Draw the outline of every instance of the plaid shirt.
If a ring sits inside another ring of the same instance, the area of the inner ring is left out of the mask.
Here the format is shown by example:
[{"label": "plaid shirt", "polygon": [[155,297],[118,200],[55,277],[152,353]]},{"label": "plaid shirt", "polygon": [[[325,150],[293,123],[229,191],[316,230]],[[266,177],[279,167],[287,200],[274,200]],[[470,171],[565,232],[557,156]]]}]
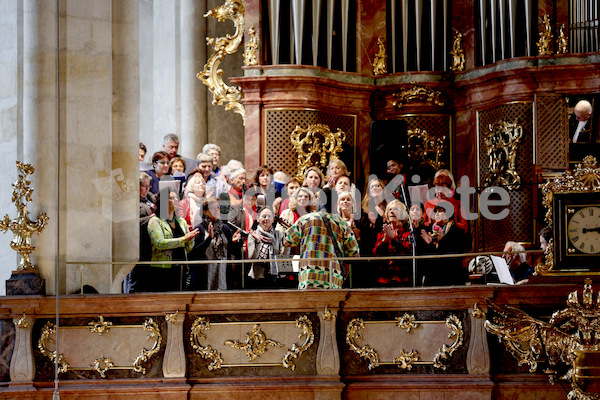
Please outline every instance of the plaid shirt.
[{"label": "plaid shirt", "polygon": [[[329,270],[330,262],[327,260],[303,261],[307,258],[336,258],[334,245],[320,213],[314,212],[305,215],[298,219],[286,232],[284,240],[285,246],[291,247],[299,245],[301,254],[299,277],[299,289],[312,288],[342,288],[343,278],[338,261],[332,261],[333,273],[331,281]],[[359,254],[359,247],[356,237],[348,225],[338,214],[326,214],[329,219],[332,231],[339,246],[345,257],[353,256]]]}]

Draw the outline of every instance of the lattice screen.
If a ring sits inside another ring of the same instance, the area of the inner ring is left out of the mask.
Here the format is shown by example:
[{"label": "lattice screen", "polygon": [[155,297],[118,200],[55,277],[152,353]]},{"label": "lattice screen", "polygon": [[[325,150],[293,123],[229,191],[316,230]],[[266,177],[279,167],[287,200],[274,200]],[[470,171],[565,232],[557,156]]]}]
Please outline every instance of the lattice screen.
[{"label": "lattice screen", "polygon": [[442,160],[445,166],[441,167],[452,171],[453,166],[452,163],[453,147],[451,125],[451,116],[447,115],[406,115],[401,116],[407,120],[407,128],[410,130],[419,128],[420,129],[428,131],[431,136],[438,138],[446,137],[445,143],[446,149],[443,155]]},{"label": "lattice screen", "polygon": [[297,155],[291,144],[290,135],[296,126],[306,127],[315,124],[323,124],[328,125],[331,131],[335,131],[339,128],[346,133],[346,143],[354,149],[355,141],[355,135],[356,117],[351,115],[343,115],[314,110],[284,109],[286,110],[265,110],[265,126],[266,150],[265,163],[270,166],[275,170],[282,170],[291,176],[295,175],[297,168]]},{"label": "lattice screen", "polygon": [[554,94],[545,94],[536,96],[537,130],[536,134],[537,142],[537,163],[538,167],[546,169],[564,169],[568,168],[568,129],[567,106],[565,96]]},{"label": "lattice screen", "polygon": [[[517,102],[502,105],[479,113],[478,135],[479,149],[478,159],[480,188],[490,170],[486,144],[483,140],[490,134],[489,125],[499,121],[516,122],[523,127],[523,135],[518,146],[516,161],[516,170],[520,177],[522,185],[520,189],[508,191],[510,196],[509,214],[506,218],[497,221],[479,218],[478,246],[480,250],[489,250],[502,249],[507,240],[532,243],[534,232],[533,221],[534,215],[533,194],[536,189],[534,176],[533,159],[533,104],[529,102]],[[495,214],[505,207],[494,208],[490,206],[490,211]]]}]

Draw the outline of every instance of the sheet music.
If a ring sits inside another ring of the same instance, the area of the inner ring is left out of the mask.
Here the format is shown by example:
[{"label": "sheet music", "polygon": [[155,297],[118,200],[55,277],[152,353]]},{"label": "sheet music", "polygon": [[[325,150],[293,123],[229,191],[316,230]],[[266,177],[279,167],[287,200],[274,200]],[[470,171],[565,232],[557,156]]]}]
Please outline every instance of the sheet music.
[{"label": "sheet music", "polygon": [[504,258],[492,255],[490,255],[498,276],[500,282],[505,284],[514,285],[514,281],[507,264]]}]

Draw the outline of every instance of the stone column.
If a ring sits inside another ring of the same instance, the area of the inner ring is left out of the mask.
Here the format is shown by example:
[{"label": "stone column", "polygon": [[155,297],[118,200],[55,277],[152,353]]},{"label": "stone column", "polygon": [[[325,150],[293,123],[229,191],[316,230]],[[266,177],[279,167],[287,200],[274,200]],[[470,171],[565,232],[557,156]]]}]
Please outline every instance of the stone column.
[{"label": "stone column", "polygon": [[206,22],[203,16],[206,12],[206,2],[195,0],[181,0],[180,7],[180,16],[181,36],[180,40],[181,108],[180,152],[183,156],[195,159],[198,153],[202,151],[203,144],[208,143],[206,98],[207,89],[197,77],[197,73],[201,71],[206,60]]},{"label": "stone column", "polygon": [[[120,200],[112,202],[112,239],[113,261],[136,261],[139,257],[139,210],[138,206],[139,196],[139,165],[138,161],[139,103],[140,84],[139,79],[139,21],[138,0],[112,0],[112,7],[112,80],[113,90],[112,125],[112,171],[119,171],[123,179],[113,193],[113,197],[119,196]],[[135,264],[117,265],[112,268],[112,278],[110,293],[121,293],[121,284],[123,279]]]}]

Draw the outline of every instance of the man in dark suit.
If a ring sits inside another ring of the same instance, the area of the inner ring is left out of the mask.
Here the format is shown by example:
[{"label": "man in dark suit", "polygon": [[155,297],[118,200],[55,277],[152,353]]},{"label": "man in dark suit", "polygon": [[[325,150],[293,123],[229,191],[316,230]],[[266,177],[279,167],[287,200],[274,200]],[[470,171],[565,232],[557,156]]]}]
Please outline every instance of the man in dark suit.
[{"label": "man in dark suit", "polygon": [[569,126],[570,138],[573,143],[589,143],[591,140],[591,126],[592,106],[590,102],[586,100],[580,100],[575,106],[574,111],[569,120]]}]

